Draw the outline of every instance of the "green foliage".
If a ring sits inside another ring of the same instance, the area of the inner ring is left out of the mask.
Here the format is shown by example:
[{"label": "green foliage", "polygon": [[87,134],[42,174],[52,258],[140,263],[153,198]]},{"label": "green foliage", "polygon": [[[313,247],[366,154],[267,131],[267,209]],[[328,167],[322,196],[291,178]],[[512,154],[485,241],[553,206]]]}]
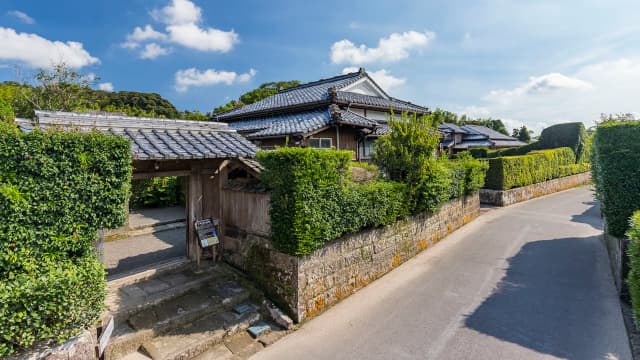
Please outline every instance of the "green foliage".
[{"label": "green foliage", "polygon": [[184,186],[184,180],[180,177],[163,177],[165,178],[137,179],[132,181],[131,191],[131,195],[129,203],[130,207],[135,209],[144,208],[153,208],[180,205],[184,204],[185,199]]},{"label": "green foliage", "polygon": [[582,172],[583,167],[573,167],[576,164],[574,152],[568,147],[555,149],[532,151],[528,155],[514,156],[508,156],[489,159],[489,168],[487,172],[486,187],[490,189],[503,190],[534,184],[563,176],[574,174],[572,171]]},{"label": "green foliage", "polygon": [[[474,193],[484,186],[486,174],[489,166],[487,162],[475,159],[469,152],[463,152],[456,154],[455,162],[459,163],[465,171],[464,184],[464,193],[469,194]],[[453,198],[456,196],[450,196]]]},{"label": "green foliage", "polygon": [[101,310],[104,297],[104,269],[95,257],[93,246],[97,229],[118,227],[125,222],[127,214],[126,204],[131,176],[131,161],[129,144],[125,139],[98,133],[43,132],[36,130],[28,134],[20,132],[11,124],[0,123],[0,321],[0,357],[40,340],[55,339],[61,341],[91,322]]},{"label": "green foliage", "polygon": [[89,88],[85,90],[87,98],[92,99],[91,103],[96,103],[99,110],[113,112],[122,112],[131,116],[140,116],[170,118],[181,118],[181,114],[172,103],[165,99],[160,95],[156,93],[147,93],[126,91],[110,92],[95,90]]},{"label": "green foliage", "polygon": [[531,141],[531,131],[526,128],[527,127],[523,125],[523,126],[517,129],[513,129],[512,135],[510,136],[514,137],[523,142],[528,143]]},{"label": "green foliage", "polygon": [[5,122],[11,122],[13,121],[15,116],[13,110],[13,109],[10,104],[10,102],[0,97],[0,121]]},{"label": "green foliage", "polygon": [[378,167],[374,164],[369,163],[365,162],[356,162],[354,161],[350,163],[350,167],[355,167],[362,168],[369,171],[378,171]]},{"label": "green foliage", "polygon": [[407,187],[406,199],[409,213],[413,214],[425,211],[435,211],[442,203],[448,199],[452,178],[449,169],[435,158],[435,153],[440,139],[433,115],[421,116],[404,114],[400,120],[392,116],[389,122],[391,133],[376,140],[376,151],[374,155],[374,161],[387,176],[390,180],[405,183]]},{"label": "green foliage", "polygon": [[258,160],[265,168],[260,177],[268,188],[272,189],[270,212],[273,244],[279,250],[292,255],[304,255],[310,253],[327,242],[337,238],[343,233],[339,215],[343,211],[340,207],[347,167],[352,155],[350,151],[321,151],[308,148],[281,148],[275,151],[257,153]]},{"label": "green foliage", "polygon": [[14,82],[8,82],[0,83],[0,114],[2,110],[2,98],[11,105],[16,116],[26,118],[32,118],[34,110],[85,111],[91,110],[120,113],[130,116],[170,118],[180,118],[190,120],[206,120],[210,119],[210,114],[203,114],[197,111],[189,111],[179,112],[171,102],[156,93],[147,93],[127,91],[111,92],[95,90],[90,87],[97,79],[69,69],[65,64],[58,64],[51,70],[40,70],[31,81],[21,84]]},{"label": "green foliage", "polygon": [[468,151],[473,157],[479,159],[483,159],[488,158],[489,148],[487,147],[473,147],[468,150]]},{"label": "green foliage", "polygon": [[36,341],[46,339],[62,342],[77,334],[78,330],[84,328],[98,318],[103,310],[106,284],[103,264],[93,256],[86,256],[75,260],[63,259],[50,260],[46,258],[40,259],[33,264],[34,268],[27,272],[15,273],[11,278],[0,281],[0,322],[3,326],[0,330],[0,357],[9,354],[20,348],[27,348]]},{"label": "green foliage", "polygon": [[374,161],[387,175],[390,180],[410,183],[419,177],[426,163],[435,159],[435,152],[440,141],[433,115],[421,116],[414,114],[410,116],[403,114],[401,119],[397,119],[392,115],[388,124],[392,130],[389,134],[378,139],[375,146]]},{"label": "green foliage", "polygon": [[296,80],[291,81],[271,82],[261,84],[258,88],[252,90],[241,95],[238,100],[232,100],[226,104],[214,108],[213,115],[228,111],[245,105],[251,104],[278,93],[278,91],[286,89],[300,85],[300,81]]},{"label": "green foliage", "polygon": [[627,282],[631,299],[632,310],[637,323],[640,318],[640,210],[631,217],[627,236],[631,239],[627,249],[627,253],[629,261],[629,271],[627,277]]},{"label": "green foliage", "polygon": [[608,232],[615,236],[623,236],[628,228],[628,219],[636,210],[640,209],[640,140],[640,121],[608,121],[598,125],[593,144],[592,154],[593,178],[596,185],[596,193],[602,205],[602,211],[606,218]]},{"label": "green foliage", "polygon": [[572,123],[566,123],[553,125],[544,129],[541,134],[540,139],[536,144],[536,149],[550,149],[562,147],[567,147],[571,148],[576,156],[577,162],[582,162],[583,160],[585,149],[585,143],[587,139],[586,130],[584,124],[581,122],[576,122]]},{"label": "green foliage", "polygon": [[[306,255],[344,234],[353,233],[365,228],[387,225],[406,216],[427,211],[435,211],[443,203],[451,198],[474,192],[483,184],[486,165],[464,153],[456,160],[440,159],[427,159],[412,176],[410,184],[394,181],[372,180],[359,184],[348,180],[348,169],[354,167],[350,161],[352,154],[348,151],[322,150],[307,148],[280,148],[274,151],[258,153],[258,159],[265,168],[261,175],[263,183],[271,190],[271,209],[270,213],[273,245],[280,251],[297,256]],[[371,165],[356,164],[355,167],[361,166],[371,169]]]}]

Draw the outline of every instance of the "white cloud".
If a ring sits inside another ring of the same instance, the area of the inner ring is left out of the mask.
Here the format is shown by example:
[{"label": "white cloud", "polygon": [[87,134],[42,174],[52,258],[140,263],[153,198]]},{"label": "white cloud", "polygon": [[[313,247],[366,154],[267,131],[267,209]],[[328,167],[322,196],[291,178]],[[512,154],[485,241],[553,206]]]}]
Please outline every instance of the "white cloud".
[{"label": "white cloud", "polygon": [[[406,79],[392,76],[386,69],[381,69],[377,71],[366,71],[376,83],[386,91],[388,91],[393,88],[402,85],[406,83]],[[360,69],[356,67],[347,67],[342,70],[343,75],[344,74],[356,72]]]},{"label": "white cloud", "polygon": [[170,53],[172,49],[166,48],[165,48],[155,43],[148,43],[150,44],[146,44],[142,51],[140,53],[140,58],[145,59],[154,59],[160,56],[166,55]]},{"label": "white cloud", "polygon": [[228,32],[212,28],[202,28],[193,22],[188,24],[173,25],[166,27],[171,41],[186,47],[202,51],[211,51],[226,52],[230,51],[237,42],[239,37],[233,30]]},{"label": "white cloud", "polygon": [[588,82],[573,77],[569,77],[559,73],[550,73],[537,77],[533,76],[529,78],[528,82],[511,90],[493,90],[484,98],[487,100],[508,103],[519,97],[526,96],[534,96],[540,94],[546,94],[565,89],[580,90],[589,90],[594,86]]},{"label": "white cloud", "polygon": [[26,24],[34,24],[35,20],[24,12],[17,10],[12,10],[7,12],[7,14],[16,18],[22,22]]},{"label": "white cloud", "polygon": [[57,63],[64,62],[68,67],[77,69],[89,65],[99,63],[99,59],[90,55],[83,47],[83,43],[71,41],[64,42],[58,41],[51,41],[35,34],[23,33],[17,33],[14,29],[0,27],[0,60],[8,60],[20,62],[30,67],[39,68],[48,68]]},{"label": "white cloud", "polygon": [[256,75],[256,70],[250,69],[248,73],[238,74],[236,72],[224,71],[218,71],[214,69],[209,69],[202,71],[195,68],[186,69],[177,71],[175,75],[175,87],[177,91],[182,92],[187,91],[189,87],[197,87],[221,84],[232,85],[230,84],[247,82]]},{"label": "white cloud", "polygon": [[476,107],[486,109],[484,115],[509,120],[509,127],[519,126],[523,124],[539,133],[542,128],[557,123],[575,121],[584,121],[586,126],[592,126],[601,113],[629,113],[640,112],[640,106],[637,101],[637,95],[640,91],[640,58],[623,58],[583,66],[574,73],[569,75],[553,73],[531,78],[526,82],[512,89],[493,90],[483,97],[484,103]]},{"label": "white cloud", "polygon": [[104,82],[106,83],[102,83],[98,84],[98,89],[101,90],[109,92],[113,92],[114,91],[114,87],[112,83],[108,82]]},{"label": "white cloud", "polygon": [[155,9],[151,11],[151,14],[154,19],[159,22],[171,25],[177,25],[194,23],[198,23],[201,19],[201,9],[192,2],[188,0],[172,0],[171,4],[161,9]]},{"label": "white cloud", "polygon": [[345,39],[334,43],[331,48],[331,59],[334,64],[352,64],[356,65],[377,62],[395,62],[409,57],[410,50],[426,47],[435,37],[435,33],[431,32],[424,32],[408,31],[403,33],[393,33],[388,37],[379,39],[377,47],[370,48],[363,44],[357,46],[349,40]]},{"label": "white cloud", "polygon": [[166,35],[155,30],[154,30],[152,26],[147,24],[144,28],[139,27],[135,27],[133,32],[127,36],[127,42],[133,42],[138,43],[147,40],[162,40],[166,39]]},{"label": "white cloud", "polygon": [[[229,52],[239,40],[238,34],[233,30],[225,31],[210,27],[201,27],[202,17],[202,10],[192,2],[188,0],[171,0],[170,4],[160,9],[151,10],[151,15],[154,20],[163,24],[165,32],[155,31],[151,25],[147,25],[143,28],[137,26],[132,33],[128,35],[126,41],[121,44],[122,48],[137,49],[146,41],[165,42],[176,44],[189,48],[202,51]],[[148,53],[146,46],[142,51],[141,58],[153,58],[142,54]]]}]

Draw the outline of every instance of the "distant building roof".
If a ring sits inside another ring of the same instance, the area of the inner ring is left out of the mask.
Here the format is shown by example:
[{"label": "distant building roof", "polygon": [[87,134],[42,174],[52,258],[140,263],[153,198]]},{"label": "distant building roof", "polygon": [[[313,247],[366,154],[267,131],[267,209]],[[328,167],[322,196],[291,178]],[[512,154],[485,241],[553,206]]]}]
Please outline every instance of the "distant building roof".
[{"label": "distant building roof", "polygon": [[244,119],[256,117],[264,117],[269,115],[286,113],[296,109],[303,108],[320,107],[331,104],[350,105],[359,105],[387,110],[392,109],[401,112],[405,111],[410,112],[427,113],[429,109],[415,104],[390,97],[380,89],[384,96],[380,97],[340,90],[346,88],[365,78],[376,84],[363,69],[359,71],[337,76],[308,83],[280,91],[273,95],[254,103],[224,112],[216,116],[216,120],[229,122],[239,119]]},{"label": "distant building roof", "polygon": [[456,143],[454,138],[448,138],[443,141],[443,146],[448,147],[452,147],[457,150],[465,150],[471,147],[481,147],[483,146],[495,148],[514,147],[524,146],[526,144],[513,137],[506,135],[487,127],[478,125],[466,125],[458,126],[454,124],[444,123],[439,126],[440,131],[447,133],[461,134],[461,141]]},{"label": "distant building roof", "polygon": [[124,137],[130,140],[133,160],[201,159],[210,158],[221,158],[254,157],[258,148],[224,123],[132,117],[115,115],[42,111],[35,111],[36,121],[21,119],[17,120],[19,127],[24,131],[30,131],[37,126],[41,128],[59,128],[63,130],[76,129],[80,131],[91,131],[95,130]]},{"label": "distant building roof", "polygon": [[440,125],[439,124],[438,129],[443,132],[450,132],[466,134],[467,132],[468,131],[464,130],[457,125],[449,123],[444,123]]}]

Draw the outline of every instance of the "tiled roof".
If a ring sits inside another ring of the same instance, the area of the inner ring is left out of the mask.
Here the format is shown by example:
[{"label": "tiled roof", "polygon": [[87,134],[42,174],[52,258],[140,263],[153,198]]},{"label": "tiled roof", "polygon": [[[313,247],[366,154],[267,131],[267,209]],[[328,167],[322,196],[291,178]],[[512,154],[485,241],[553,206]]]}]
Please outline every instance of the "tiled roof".
[{"label": "tiled roof", "polygon": [[351,111],[347,110],[340,110],[340,122],[343,123],[360,126],[367,127],[374,127],[380,125],[376,121],[368,119]]},{"label": "tiled roof", "polygon": [[448,123],[444,123],[440,125],[439,124],[438,129],[444,132],[448,132],[463,133],[463,134],[468,132],[467,131],[454,124]]},{"label": "tiled roof", "polygon": [[376,127],[372,135],[375,136],[383,136],[388,134],[391,132],[391,128],[387,125],[381,125],[378,127]]},{"label": "tiled roof", "polygon": [[384,108],[385,110],[392,109],[397,111],[405,112],[403,111],[412,112],[425,113],[429,111],[429,109],[412,103],[393,98],[387,99],[379,97],[344,91],[337,91],[337,100],[344,103],[348,103],[366,105]]},{"label": "tiled roof", "polygon": [[[95,130],[125,137],[130,140],[132,157],[136,160],[195,159],[218,158],[254,157],[257,150],[255,146],[226,124],[211,122],[142,118],[112,115],[60,112],[36,111],[37,124],[42,128],[48,128],[55,127],[63,130],[72,129],[82,131],[91,131]],[[22,120],[17,123],[23,131],[31,131],[35,125]]]},{"label": "tiled roof", "polygon": [[461,128],[465,130],[471,134],[478,134],[487,136],[491,139],[510,140],[517,140],[514,138],[503,134],[490,128],[484,126],[474,125],[463,125]]},{"label": "tiled roof", "polygon": [[293,113],[269,116],[237,121],[229,123],[230,127],[240,132],[247,133],[247,138],[254,138],[278,136],[291,135],[306,134],[310,132],[327,126],[331,122],[331,117],[328,108],[295,113]]},{"label": "tiled roof", "polygon": [[271,96],[254,103],[240,107],[218,115],[217,119],[221,120],[242,115],[246,115],[267,110],[275,110],[298,105],[328,101],[329,97],[328,91],[330,87],[340,88],[350,85],[365,76],[362,72],[356,72],[308,83],[281,91]]}]

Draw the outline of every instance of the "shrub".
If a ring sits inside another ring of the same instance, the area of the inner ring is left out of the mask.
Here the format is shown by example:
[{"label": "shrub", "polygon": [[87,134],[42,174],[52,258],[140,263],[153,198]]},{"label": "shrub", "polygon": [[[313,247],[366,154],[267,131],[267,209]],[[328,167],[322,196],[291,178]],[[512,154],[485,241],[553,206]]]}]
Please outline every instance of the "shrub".
[{"label": "shrub", "polygon": [[335,239],[341,235],[340,206],[347,166],[352,156],[349,151],[319,150],[308,148],[281,148],[275,151],[257,153],[258,160],[264,167],[261,178],[265,185],[272,190],[270,213],[273,245],[280,251],[294,255],[305,255],[320,247],[326,242]]},{"label": "shrub", "polygon": [[640,209],[640,141],[640,121],[625,121],[623,122],[608,122],[602,123],[598,126],[593,143],[593,176],[596,187],[596,193],[602,205],[602,212],[606,218],[607,228],[612,235],[620,237],[624,235],[628,228],[628,219],[636,210]]},{"label": "shrub", "polygon": [[629,260],[629,271],[627,277],[627,282],[632,304],[632,309],[637,323],[640,319],[640,211],[638,211],[630,218],[630,226],[627,234],[630,238],[630,242],[627,249],[627,253]]},{"label": "shrub", "polygon": [[104,269],[95,258],[93,244],[98,229],[117,227],[124,223],[127,215],[126,203],[131,175],[131,161],[129,145],[125,139],[98,133],[43,132],[36,130],[28,134],[20,132],[11,124],[0,124],[0,285],[0,324],[0,357],[9,354],[20,348],[30,346],[34,341],[53,339],[61,341],[92,322],[102,309],[104,297]]},{"label": "shrub", "polygon": [[565,166],[575,165],[575,156],[572,150],[568,148],[559,148],[557,149],[534,151],[527,155],[515,156],[508,156],[489,159],[489,168],[487,172],[486,187],[490,189],[503,190],[507,190],[515,187],[519,187],[541,182],[555,178],[568,175],[566,172],[570,170],[581,171],[582,167],[573,167],[569,168]]},{"label": "shrub", "polygon": [[410,214],[418,214],[426,211],[430,212],[434,212],[445,202],[450,199],[450,195],[452,179],[451,172],[442,161],[435,160],[431,160],[423,164],[416,176],[407,186],[406,196],[407,202],[407,208]]},{"label": "shrub", "polygon": [[73,336],[81,329],[92,323],[102,313],[106,284],[103,265],[93,255],[73,260],[38,260],[31,271],[16,273],[11,279],[0,281],[0,321],[2,325],[0,345],[0,354],[9,354],[17,348],[26,348],[38,340],[51,339],[61,342]]},{"label": "shrub", "polygon": [[585,143],[587,138],[585,126],[582,122],[573,122],[553,125],[544,129],[540,135],[540,139],[536,144],[536,149],[550,149],[564,147],[568,147],[572,149],[575,155],[577,162],[581,162],[583,158],[585,149]]},{"label": "shrub", "polygon": [[487,147],[473,147],[468,150],[468,151],[474,158],[478,158],[479,159],[488,157],[489,148]]},{"label": "shrub", "polygon": [[489,166],[487,162],[483,160],[478,160],[471,156],[471,154],[467,152],[456,153],[455,161],[463,167],[465,172],[464,185],[464,194],[470,194],[477,191],[484,186],[486,174]]},{"label": "shrub", "polygon": [[390,224],[394,222],[398,219],[407,215],[406,211],[404,193],[406,188],[403,184],[395,182],[379,181],[359,185],[357,184],[352,184],[343,189],[343,198],[339,200],[341,204],[341,209],[340,213],[334,215],[341,219],[339,226],[342,233],[354,233],[364,228],[377,227]]}]

